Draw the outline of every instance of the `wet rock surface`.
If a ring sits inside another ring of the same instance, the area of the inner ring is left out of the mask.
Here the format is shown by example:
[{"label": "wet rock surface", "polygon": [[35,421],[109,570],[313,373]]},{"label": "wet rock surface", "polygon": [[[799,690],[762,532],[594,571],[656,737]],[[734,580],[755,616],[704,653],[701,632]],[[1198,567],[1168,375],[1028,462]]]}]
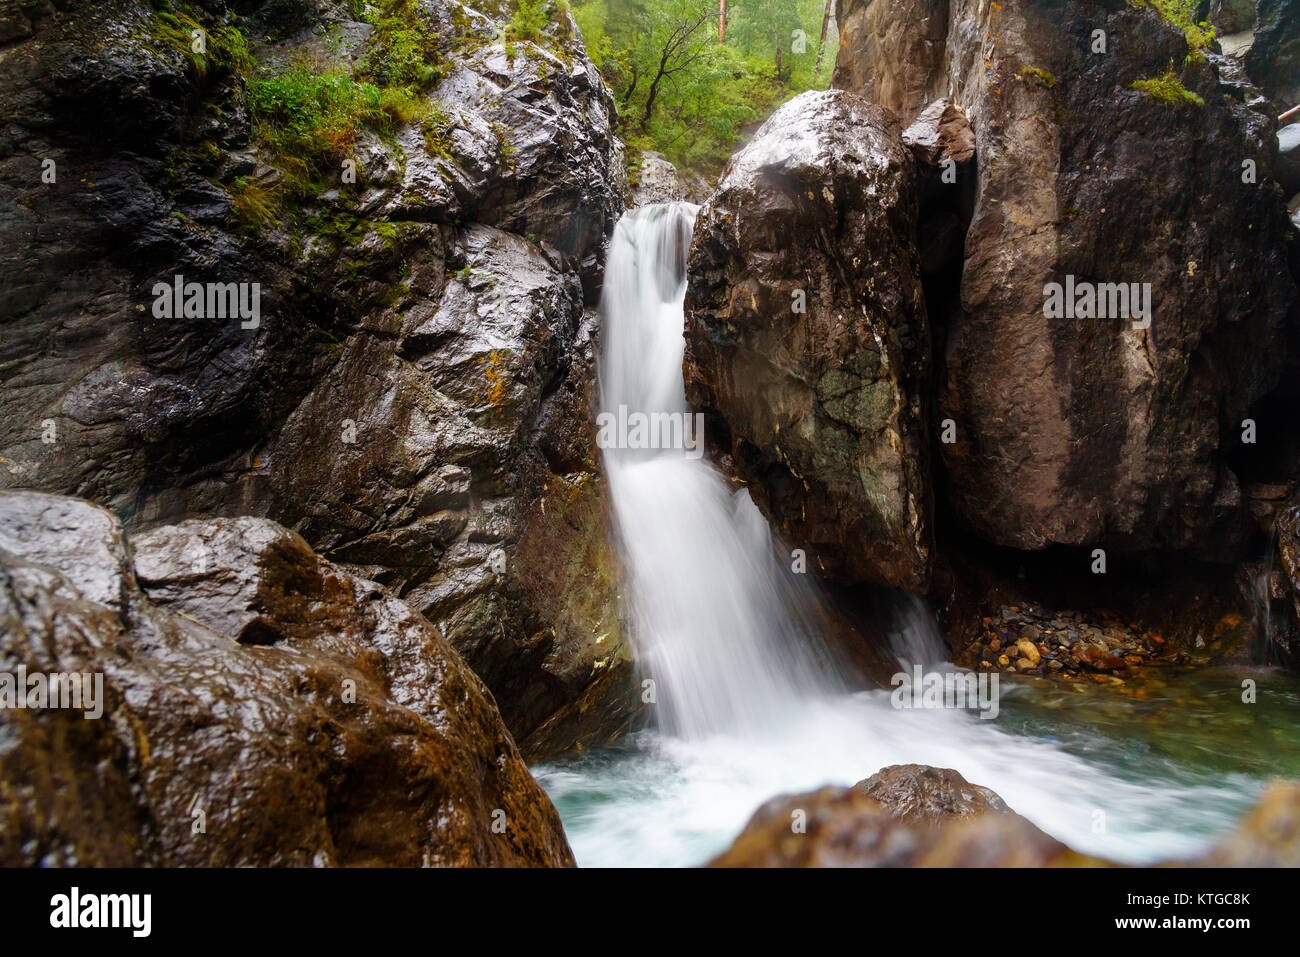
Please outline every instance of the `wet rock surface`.
[{"label": "wet rock surface", "polygon": [[1245,57],[1246,66],[1253,81],[1261,86],[1267,93],[1277,114],[1300,104],[1300,4],[1295,0],[1258,0],[1254,42]]},{"label": "wet rock surface", "polygon": [[1256,22],[1256,0],[1211,0],[1209,8],[1209,20],[1220,33],[1229,34],[1253,30]]},{"label": "wet rock surface", "polygon": [[623,147],[612,131],[616,110],[612,96],[590,60],[571,14],[565,9],[549,28],[544,44],[518,40],[508,44],[499,36],[501,21],[488,21],[481,29],[494,40],[461,53],[430,95],[447,105],[454,128],[450,149],[454,162],[451,185],[459,206],[453,214],[524,236],[534,235],[576,262],[591,305],[597,302],[606,241],[623,206],[625,179]]},{"label": "wet rock surface", "polygon": [[[536,42],[503,42],[508,13],[483,12],[453,0],[421,1],[403,14],[437,45],[437,79],[420,96],[436,108],[431,124],[408,123],[383,136],[363,127],[352,148],[359,181],[322,185],[252,231],[240,219],[249,183],[273,195],[292,174],[259,136],[248,103],[252,73],[218,51],[220,31],[238,22],[261,64],[274,72],[301,61],[353,72],[377,49],[380,34],[340,5],[293,1],[261,9],[269,20],[239,19],[222,0],[202,0],[191,9],[217,50],[201,69],[146,2],[114,0],[88,11],[63,1],[26,8],[0,67],[0,106],[15,119],[0,132],[0,201],[14,213],[1,226],[0,281],[7,305],[0,391],[0,486],[80,495],[115,509],[131,531],[200,516],[265,515],[298,532],[316,549],[405,595],[440,625],[492,687],[520,744],[548,721],[548,749],[617,736],[631,721],[630,654],[620,632],[590,407],[594,322],[605,239],[621,210],[626,187],[622,148],[612,130],[614,106],[568,14],[556,9]],[[226,317],[155,317],[153,287],[178,275],[190,281],[259,283],[261,316],[254,329]],[[556,718],[562,710],[589,716],[573,727]],[[41,182],[44,159],[55,163],[56,182]],[[568,585],[551,595],[541,581]]]},{"label": "wet rock surface", "polygon": [[[953,441],[941,443],[945,493],[959,519],[985,540],[1024,550],[1059,544],[1105,544],[1132,549],[1185,548],[1220,561],[1239,554],[1244,543],[1240,479],[1227,462],[1251,405],[1275,388],[1283,368],[1278,343],[1297,295],[1287,263],[1288,227],[1273,180],[1273,117],[1236,65],[1216,55],[1189,58],[1185,38],[1153,10],[1073,5],[1043,0],[998,7],[958,1],[944,5],[947,30],[925,26],[936,9],[905,0],[844,1],[838,84],[878,99],[911,120],[934,95],[945,94],[969,117],[979,155],[977,199],[967,234],[958,308],[930,317],[940,366],[934,418],[954,424]],[[1091,318],[1048,318],[1044,287],[1067,282],[1151,284],[1151,329],[1135,329],[1119,308]],[[907,57],[869,24],[911,20],[911,41],[941,35],[944,55]],[[1162,75],[1170,62],[1185,64],[1174,79],[1203,103],[1155,98],[1132,84]],[[1107,55],[1093,55],[1080,40],[1098,28],[1110,39]],[[1244,159],[1256,164],[1256,182],[1242,182]],[[1166,231],[1171,222],[1190,224],[1175,237]]]},{"label": "wet rock surface", "polygon": [[1270,576],[1268,598],[1270,612],[1275,609],[1280,622],[1265,638],[1276,643],[1271,650],[1285,662],[1294,667],[1300,665],[1300,506],[1293,505],[1279,513],[1276,522],[1278,574]]},{"label": "wet rock surface", "polygon": [[711,190],[710,186],[696,175],[682,173],[661,153],[647,149],[640,154],[630,208],[655,203],[682,201],[701,204],[706,200]]},{"label": "wet rock surface", "polygon": [[1279,152],[1277,166],[1277,178],[1288,196],[1292,196],[1300,192],[1300,123],[1291,123],[1278,130],[1278,142]]},{"label": "wet rock surface", "polygon": [[1016,867],[1084,866],[1098,862],[1075,852],[1008,808],[993,791],[970,784],[956,771],[909,765],[888,767],[851,788],[829,787],[807,794],[775,798],[757,811],[730,849],[710,863],[715,867]]},{"label": "wet rock surface", "polygon": [[[1116,866],[1110,862],[1076,852],[1013,811],[993,791],[968,783],[957,771],[914,765],[888,767],[851,788],[828,787],[807,794],[777,797],[759,809],[730,848],[710,864],[715,867],[1065,867]],[[1297,836],[1300,832],[1300,786],[1285,780],[1270,787],[1254,810],[1207,855],[1181,864],[1192,866],[1294,867],[1300,862]]]},{"label": "wet rock surface", "polygon": [[1300,865],[1300,784],[1290,780],[1279,780],[1269,785],[1254,808],[1246,815],[1230,835],[1205,857],[1202,863],[1214,867],[1295,867]]},{"label": "wet rock surface", "polygon": [[928,579],[931,541],[925,397],[929,365],[928,336],[916,248],[915,172],[894,117],[848,92],[804,93],[776,111],[747,146],[730,160],[717,189],[697,217],[689,265],[686,372],[688,399],[724,421],[736,469],[775,526],[829,577],[848,582],[872,581],[922,591]]},{"label": "wet rock surface", "polygon": [[[553,807],[529,774],[485,687],[426,619],[374,583],[354,577],[316,555],[299,536],[264,519],[214,519],[161,528],[131,544],[113,515],[87,502],[41,494],[0,492],[0,646],[9,671],[101,673],[103,717],[89,721],[77,709],[4,709],[0,722],[8,746],[0,756],[6,828],[0,838],[0,858],[8,865],[537,865],[572,865],[572,856]],[[14,528],[41,548],[13,552]],[[95,534],[65,535],[67,519]],[[260,621],[251,644],[248,620]]]},{"label": "wet rock surface", "polygon": [[1005,803],[993,790],[968,783],[957,771],[913,764],[891,766],[854,785],[854,789],[880,802],[894,818],[909,823],[927,824],[940,823],[957,818],[967,818],[989,813],[1012,813]]},{"label": "wet rock surface", "polygon": [[950,160],[954,163],[965,163],[975,156],[975,138],[968,119],[961,109],[948,100],[940,98],[927,105],[903,132],[903,140],[919,161],[929,166],[940,166]]},{"label": "wet rock surface", "polygon": [[946,52],[951,0],[836,0],[836,21],[843,50],[837,57],[832,78],[832,87],[852,90],[896,113],[906,126],[912,122],[925,104],[944,93],[938,78]]}]

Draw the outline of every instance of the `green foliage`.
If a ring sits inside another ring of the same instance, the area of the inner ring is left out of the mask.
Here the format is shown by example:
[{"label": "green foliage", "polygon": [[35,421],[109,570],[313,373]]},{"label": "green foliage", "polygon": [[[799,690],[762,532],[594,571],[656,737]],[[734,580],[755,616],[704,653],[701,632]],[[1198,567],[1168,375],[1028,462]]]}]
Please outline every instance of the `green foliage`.
[{"label": "green foliage", "polygon": [[517,150],[511,141],[509,128],[498,122],[494,122],[492,126],[493,132],[497,141],[499,162],[504,169],[513,170],[517,168]]},{"label": "green foliage", "polygon": [[452,117],[441,104],[433,102],[428,105],[426,114],[423,120],[422,129],[426,150],[430,156],[438,157],[449,160],[453,158],[450,138],[453,125]]},{"label": "green foliage", "polygon": [[1132,88],[1149,94],[1159,100],[1176,105],[1204,106],[1204,99],[1186,88],[1171,65],[1160,77],[1137,80],[1132,84]]},{"label": "green foliage", "polygon": [[[180,52],[188,59],[196,75],[203,78],[211,72],[228,73],[243,72],[250,68],[252,62],[244,36],[238,28],[229,24],[220,24],[210,27],[201,22],[200,14],[187,4],[176,4],[163,0],[157,0],[149,38],[157,44]],[[202,33],[201,51],[195,49],[196,43],[195,30]]]},{"label": "green foliage", "polygon": [[247,179],[241,178],[232,185],[232,218],[236,226],[245,232],[256,233],[270,226],[277,218],[277,214],[275,198],[269,190]]},{"label": "green foliage", "polygon": [[507,38],[513,41],[540,42],[550,21],[548,9],[549,0],[516,0],[516,7],[506,31]]},{"label": "green foliage", "polygon": [[358,65],[357,76],[381,86],[408,86],[422,88],[437,82],[442,74],[438,37],[415,7],[415,0],[380,0],[379,5],[371,9],[366,16],[375,27],[366,52]]},{"label": "green foliage", "polygon": [[[832,29],[826,41],[820,70],[816,65],[825,0],[729,0],[725,44],[718,44],[718,0],[587,0],[576,2],[572,12],[583,34],[589,55],[616,94],[620,112],[620,132],[633,156],[642,149],[661,150],[680,169],[715,174],[734,150],[739,137],[796,92],[827,87],[837,48],[837,37]],[[628,171],[635,182],[635,160]]]},{"label": "green foliage", "polygon": [[382,135],[391,135],[403,124],[425,121],[429,108],[410,90],[403,87],[382,88],[355,80],[340,68],[318,71],[302,60],[278,75],[260,77],[248,84],[248,101],[258,139],[264,143],[289,180],[291,193],[299,194],[310,191],[311,183],[322,175],[336,173],[363,129],[367,127]]}]

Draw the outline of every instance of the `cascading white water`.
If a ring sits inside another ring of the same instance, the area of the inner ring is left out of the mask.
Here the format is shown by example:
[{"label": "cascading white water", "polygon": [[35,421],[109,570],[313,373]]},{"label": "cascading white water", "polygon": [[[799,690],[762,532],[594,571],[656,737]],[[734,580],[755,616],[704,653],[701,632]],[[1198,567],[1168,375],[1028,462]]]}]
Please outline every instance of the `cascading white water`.
[{"label": "cascading white water", "polygon": [[[1188,770],[1156,748],[1125,737],[1134,703],[1124,698],[1077,718],[1068,709],[1091,698],[1075,691],[1049,692],[1012,681],[1004,682],[997,721],[954,709],[900,709],[887,690],[850,692],[841,686],[819,649],[815,598],[776,558],[768,525],[745,491],[733,492],[722,474],[683,449],[605,448],[604,457],[621,540],[632,633],[643,671],[656,682],[658,730],[638,731],[615,748],[585,752],[575,761],[533,769],[556,803],[580,865],[697,865],[723,849],[760,804],[778,794],[807,791],[826,784],[851,784],[890,764],[914,762],[957,769],[972,782],[991,787],[1019,812],[1078,850],[1140,864],[1195,853],[1238,814],[1274,768]],[[600,370],[602,405],[606,411],[686,412],[682,375],[685,262],[696,207],[670,203],[633,210],[621,219],[609,249],[602,302],[605,341]],[[889,642],[901,665],[945,669],[943,642],[925,605],[911,600],[899,616]],[[1290,712],[1300,727],[1299,690]]]},{"label": "cascading white water", "polygon": [[[718,733],[751,733],[787,719],[811,699],[843,691],[819,652],[811,622],[797,611],[808,604],[793,577],[776,559],[769,527],[746,490],[732,491],[726,479],[698,453],[682,448],[605,448],[604,461],[624,552],[633,637],[642,669],[656,684],[656,715],[663,730],[687,739]],[[602,300],[604,345],[600,370],[602,408],[604,412],[688,414],[683,381],[683,302],[686,286],[686,257],[697,207],[684,203],[645,206],[625,215],[617,226],[608,255]]]}]

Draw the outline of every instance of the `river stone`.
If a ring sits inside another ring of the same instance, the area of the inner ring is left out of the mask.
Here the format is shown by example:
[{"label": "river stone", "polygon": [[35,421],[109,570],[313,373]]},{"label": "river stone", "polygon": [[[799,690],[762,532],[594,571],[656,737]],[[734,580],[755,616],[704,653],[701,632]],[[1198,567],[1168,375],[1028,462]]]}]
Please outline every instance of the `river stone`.
[{"label": "river stone", "polygon": [[[1012,810],[991,790],[970,784],[955,771],[915,765],[889,767],[852,788],[828,787],[809,793],[776,797],[758,809],[729,849],[710,863],[716,867],[1073,867],[1116,866],[1110,861],[1077,853]],[[1232,867],[1296,867],[1300,862],[1300,781],[1279,781],[1268,788],[1257,806],[1208,853],[1189,861],[1168,862],[1185,866]],[[801,831],[792,827],[793,821],[805,825]]]},{"label": "river stone", "polygon": [[[1080,866],[1098,862],[1074,852],[1007,807],[993,791],[967,783],[956,771],[913,765],[890,767],[850,788],[828,787],[807,794],[774,798],[757,811],[729,849],[710,863],[716,867],[735,867]],[[794,820],[805,825],[800,832],[791,827]]]},{"label": "river stone", "polygon": [[957,771],[923,765],[910,764],[889,766],[855,785],[854,789],[876,799],[896,818],[905,822],[935,824],[956,818],[965,818],[987,813],[1011,813],[1005,802],[991,789],[971,784]]},{"label": "river stone", "polygon": [[844,582],[876,582],[923,592],[929,579],[932,540],[925,399],[929,362],[928,336],[916,245],[915,172],[894,116],[848,92],[805,92],[777,110],[729,163],[715,192],[697,216],[689,264],[685,367],[688,399],[725,422],[737,471],[749,484],[754,500],[784,536],[805,550],[823,573]]},{"label": "river stone", "polygon": [[1029,664],[1033,666],[1038,664],[1041,656],[1039,650],[1029,638],[1022,638],[1016,644],[1017,649],[1019,650],[1023,658],[1028,660]]},{"label": "river stone", "polygon": [[[574,863],[555,810],[529,774],[486,688],[427,620],[375,584],[349,575],[316,555],[287,530],[256,520],[216,520],[157,530],[144,541],[139,561],[162,605],[143,594],[130,568],[128,542],[118,534],[96,538],[92,549],[65,532],[69,519],[88,529],[115,529],[115,518],[88,502],[29,492],[0,492],[0,528],[23,524],[28,548],[15,554],[10,537],[0,543],[0,650],[7,661],[32,671],[102,673],[104,717],[87,721],[80,712],[54,708],[1,710],[0,795],[0,862],[7,866],[321,866],[325,865],[564,866]],[[240,645],[229,634],[242,618],[233,608],[253,595],[274,644]],[[200,540],[208,547],[201,559],[181,545]],[[121,581],[110,595],[102,582]]]},{"label": "river stone", "polygon": [[1218,843],[1216,848],[1201,862],[1210,867],[1279,867],[1294,868],[1300,865],[1300,782],[1293,780],[1276,780],[1269,785],[1255,806],[1242,819],[1232,833]]}]

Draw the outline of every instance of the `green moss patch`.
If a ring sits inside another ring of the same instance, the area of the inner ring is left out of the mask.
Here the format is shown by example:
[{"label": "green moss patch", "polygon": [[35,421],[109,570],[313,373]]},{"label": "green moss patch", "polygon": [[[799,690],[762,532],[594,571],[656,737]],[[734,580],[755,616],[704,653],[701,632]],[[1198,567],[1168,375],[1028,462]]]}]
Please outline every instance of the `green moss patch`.
[{"label": "green moss patch", "polygon": [[1204,107],[1204,101],[1202,97],[1187,89],[1171,67],[1158,77],[1137,80],[1132,85],[1133,89],[1147,93],[1157,99],[1171,104]]}]

